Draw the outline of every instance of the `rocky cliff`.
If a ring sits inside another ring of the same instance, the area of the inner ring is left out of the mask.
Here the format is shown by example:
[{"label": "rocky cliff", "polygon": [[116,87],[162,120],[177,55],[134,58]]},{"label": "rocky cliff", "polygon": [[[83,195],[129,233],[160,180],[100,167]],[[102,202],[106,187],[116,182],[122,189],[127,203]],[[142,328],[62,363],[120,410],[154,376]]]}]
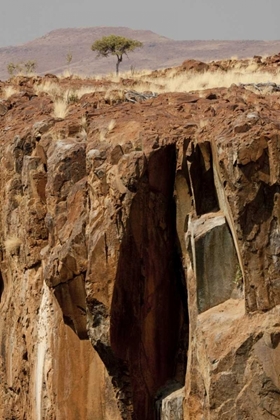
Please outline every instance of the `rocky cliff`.
[{"label": "rocky cliff", "polygon": [[50,95],[37,93],[35,87],[43,83],[43,77],[15,79],[19,92],[0,102],[1,211],[0,215],[1,247],[0,260],[0,419],[40,420],[91,419],[98,420],[203,420],[271,419],[280,418],[280,323],[280,237],[279,228],[280,206],[280,93],[269,94],[255,93],[241,85],[192,93],[167,93],[141,102],[107,101],[105,93],[88,93],[70,104],[65,118],[54,117],[54,105]]}]

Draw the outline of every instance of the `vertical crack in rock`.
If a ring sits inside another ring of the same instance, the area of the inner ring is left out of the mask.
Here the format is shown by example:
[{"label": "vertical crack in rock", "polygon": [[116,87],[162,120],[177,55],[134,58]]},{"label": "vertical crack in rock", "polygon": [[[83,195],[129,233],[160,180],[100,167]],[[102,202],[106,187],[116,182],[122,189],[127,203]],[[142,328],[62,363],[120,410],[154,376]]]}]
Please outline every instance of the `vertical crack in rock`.
[{"label": "vertical crack in rock", "polygon": [[[149,157],[147,171],[139,182],[138,189],[133,200],[119,255],[117,272],[111,309],[110,328],[110,339],[112,349],[117,358],[123,360],[128,367],[132,391],[133,419],[155,419],[154,399],[158,390],[169,380],[174,379],[184,382],[185,359],[182,355],[186,350],[186,339],[181,337],[183,327],[186,322],[186,312],[185,288],[182,284],[182,263],[178,253],[175,210],[175,205],[173,196],[176,155],[174,144],[155,152]],[[125,398],[130,402],[130,389]],[[183,345],[184,349],[179,349],[181,338]],[[181,350],[181,358],[176,358]]]},{"label": "vertical crack in rock", "polygon": [[191,150],[189,150],[187,156],[191,185],[195,209],[197,216],[219,210],[218,200],[214,180],[212,161],[212,155],[210,142],[202,142],[195,146],[191,142]]},{"label": "vertical crack in rock", "polygon": [[0,273],[0,303],[1,301],[2,295],[4,291],[4,283],[1,271]]}]

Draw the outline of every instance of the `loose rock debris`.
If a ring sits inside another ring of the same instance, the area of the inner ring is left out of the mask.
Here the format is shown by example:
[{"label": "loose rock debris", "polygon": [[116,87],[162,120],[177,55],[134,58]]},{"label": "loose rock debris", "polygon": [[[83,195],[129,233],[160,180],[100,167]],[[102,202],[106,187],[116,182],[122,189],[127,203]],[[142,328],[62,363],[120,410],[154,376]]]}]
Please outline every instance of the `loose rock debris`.
[{"label": "loose rock debris", "polygon": [[138,102],[142,102],[149,99],[154,98],[158,96],[158,94],[154,92],[145,92],[141,93],[133,90],[128,90],[130,91],[125,91],[125,99],[130,102],[134,103]]}]

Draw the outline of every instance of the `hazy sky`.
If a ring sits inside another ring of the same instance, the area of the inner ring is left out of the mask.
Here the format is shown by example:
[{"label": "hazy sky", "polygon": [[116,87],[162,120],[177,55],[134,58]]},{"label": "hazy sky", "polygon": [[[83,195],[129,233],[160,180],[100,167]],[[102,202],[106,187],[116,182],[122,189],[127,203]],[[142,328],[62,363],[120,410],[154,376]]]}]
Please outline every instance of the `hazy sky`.
[{"label": "hazy sky", "polygon": [[0,18],[0,46],[21,44],[41,36],[54,29],[69,27],[109,26],[125,26],[135,29],[148,29],[170,38],[186,40],[191,39],[247,39],[270,40],[280,39],[280,26],[279,22],[280,0],[136,0],[6,0],[2,0]]}]

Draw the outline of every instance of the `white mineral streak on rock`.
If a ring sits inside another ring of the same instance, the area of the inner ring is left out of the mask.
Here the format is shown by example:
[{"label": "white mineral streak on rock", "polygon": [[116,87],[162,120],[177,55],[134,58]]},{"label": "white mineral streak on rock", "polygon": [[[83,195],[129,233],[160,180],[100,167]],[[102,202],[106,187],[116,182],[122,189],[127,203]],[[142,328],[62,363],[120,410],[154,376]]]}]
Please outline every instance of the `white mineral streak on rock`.
[{"label": "white mineral streak on rock", "polygon": [[36,363],[35,382],[36,408],[36,420],[43,420],[42,411],[42,405],[43,393],[44,391],[43,386],[46,380],[46,364],[48,356],[48,344],[50,341],[51,326],[50,322],[50,317],[52,310],[51,293],[47,285],[44,282],[42,292],[42,298],[39,311],[39,317],[37,326],[38,332],[38,342]]}]

